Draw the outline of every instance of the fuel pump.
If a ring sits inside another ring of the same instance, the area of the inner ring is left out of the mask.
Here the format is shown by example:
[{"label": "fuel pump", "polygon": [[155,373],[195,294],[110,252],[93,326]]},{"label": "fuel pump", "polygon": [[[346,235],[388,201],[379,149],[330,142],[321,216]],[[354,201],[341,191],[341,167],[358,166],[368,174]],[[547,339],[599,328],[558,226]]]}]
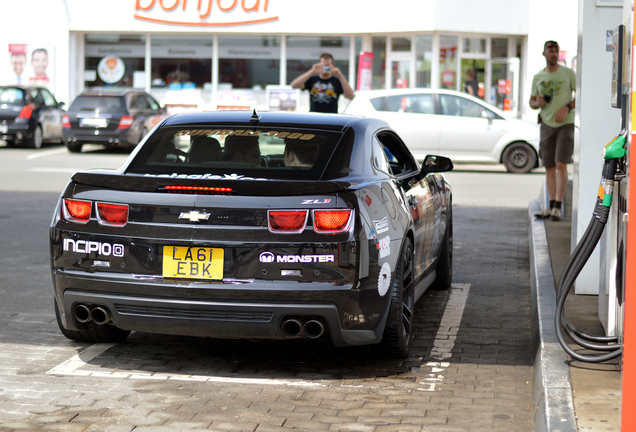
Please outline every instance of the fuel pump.
[{"label": "fuel pump", "polygon": [[[592,218],[584,234],[571,255],[563,271],[557,290],[557,307],[555,315],[555,323],[557,339],[565,351],[574,359],[585,362],[601,362],[616,358],[622,354],[622,348],[616,336],[591,336],[580,331],[569,321],[564,311],[565,301],[576,279],[598,243],[608,220],[614,189],[615,178],[618,168],[624,169],[625,145],[628,132],[624,129],[621,134],[612,140],[603,150],[604,164],[596,203]],[[604,352],[602,354],[586,355],[578,353],[571,348],[565,339],[565,334],[578,345],[589,350]]]}]

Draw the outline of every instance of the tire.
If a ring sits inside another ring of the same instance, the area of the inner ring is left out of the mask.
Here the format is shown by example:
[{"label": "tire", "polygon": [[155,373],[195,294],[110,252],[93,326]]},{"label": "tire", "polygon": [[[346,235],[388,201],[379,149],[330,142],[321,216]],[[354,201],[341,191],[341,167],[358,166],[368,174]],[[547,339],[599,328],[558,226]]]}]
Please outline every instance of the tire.
[{"label": "tire", "polygon": [[513,173],[528,173],[537,166],[537,155],[533,147],[524,142],[516,142],[509,145],[505,150],[502,157],[502,161],[507,171]]},{"label": "tire", "polygon": [[436,278],[431,285],[431,289],[438,290],[446,290],[451,287],[453,271],[452,265],[453,249],[453,234],[452,211],[452,207],[449,207],[449,215],[446,229],[440,249],[440,253],[436,267]]},{"label": "tire", "polygon": [[26,143],[28,148],[39,149],[42,147],[43,140],[43,136],[42,129],[40,125],[37,125],[35,129],[32,137]]},{"label": "tire", "polygon": [[391,298],[388,316],[381,343],[383,353],[391,357],[399,358],[403,358],[409,355],[413,337],[413,316],[415,299],[414,298],[413,269],[413,250],[410,238],[406,238],[404,243],[391,288]]},{"label": "tire", "polygon": [[14,140],[8,140],[6,141],[6,145],[8,148],[12,148],[16,146],[14,145],[16,145]]},{"label": "tire", "polygon": [[69,330],[64,328],[61,321],[59,308],[57,302],[54,298],[56,318],[61,333],[67,338],[78,342],[99,343],[116,343],[125,341],[131,331],[123,330],[110,324],[98,325],[94,324],[92,321],[84,324],[83,323],[84,329],[80,330]]},{"label": "tire", "polygon": [[81,143],[75,143],[67,142],[66,145],[67,149],[72,153],[81,153],[82,148],[83,144]]}]

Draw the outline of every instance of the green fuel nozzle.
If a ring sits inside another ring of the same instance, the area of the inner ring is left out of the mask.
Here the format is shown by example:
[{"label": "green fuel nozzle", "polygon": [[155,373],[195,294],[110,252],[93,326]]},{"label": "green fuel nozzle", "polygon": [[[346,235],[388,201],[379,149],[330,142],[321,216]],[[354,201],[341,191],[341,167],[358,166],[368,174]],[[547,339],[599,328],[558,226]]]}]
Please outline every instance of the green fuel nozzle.
[{"label": "green fuel nozzle", "polygon": [[602,177],[598,197],[602,204],[602,207],[611,208],[614,185],[615,174],[617,169],[618,160],[626,155],[626,151],[624,147],[626,142],[626,132],[624,131],[616,137],[608,144],[604,147],[602,155],[604,159],[604,164]]}]

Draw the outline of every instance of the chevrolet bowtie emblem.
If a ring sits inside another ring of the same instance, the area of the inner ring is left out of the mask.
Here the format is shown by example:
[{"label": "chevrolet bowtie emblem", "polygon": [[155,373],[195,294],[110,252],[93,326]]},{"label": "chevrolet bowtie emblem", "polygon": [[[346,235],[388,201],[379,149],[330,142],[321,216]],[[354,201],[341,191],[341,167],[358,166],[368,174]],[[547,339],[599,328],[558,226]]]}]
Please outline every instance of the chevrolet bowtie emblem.
[{"label": "chevrolet bowtie emblem", "polygon": [[198,222],[202,220],[208,220],[211,214],[209,213],[200,213],[197,211],[191,211],[189,212],[184,212],[180,213],[179,218],[180,219],[187,219],[191,221],[192,222]]}]

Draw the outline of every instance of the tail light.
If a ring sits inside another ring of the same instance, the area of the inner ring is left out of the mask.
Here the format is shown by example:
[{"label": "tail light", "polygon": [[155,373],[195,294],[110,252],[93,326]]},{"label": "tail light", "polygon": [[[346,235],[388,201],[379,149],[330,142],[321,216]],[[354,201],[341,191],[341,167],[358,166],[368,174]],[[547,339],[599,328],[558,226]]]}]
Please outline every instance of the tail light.
[{"label": "tail light", "polygon": [[70,129],[71,128],[70,119],[68,115],[69,114],[65,114],[62,119],[62,127]]},{"label": "tail light", "polygon": [[314,229],[317,233],[330,234],[335,234],[344,232],[348,230],[351,224],[353,211],[351,210],[314,210]]},{"label": "tail light", "polygon": [[274,211],[270,210],[268,213],[268,222],[269,230],[274,233],[279,233],[288,234],[299,233],[303,231],[305,227],[308,215],[308,210],[296,211]]},{"label": "tail light", "polygon": [[97,202],[97,218],[100,225],[121,227],[126,225],[128,218],[128,212],[129,208],[128,205],[104,203]]},{"label": "tail light", "polygon": [[118,126],[118,129],[124,129],[128,128],[132,125],[134,121],[133,117],[128,115],[124,115],[121,119]]},{"label": "tail light", "polygon": [[90,201],[86,201],[63,199],[63,213],[64,219],[74,223],[82,224],[86,224],[89,220],[91,215],[91,210],[92,204]]},{"label": "tail light", "polygon": [[34,104],[26,104],[21,110],[18,116],[18,118],[27,118],[27,119],[31,117],[34,108]]}]

